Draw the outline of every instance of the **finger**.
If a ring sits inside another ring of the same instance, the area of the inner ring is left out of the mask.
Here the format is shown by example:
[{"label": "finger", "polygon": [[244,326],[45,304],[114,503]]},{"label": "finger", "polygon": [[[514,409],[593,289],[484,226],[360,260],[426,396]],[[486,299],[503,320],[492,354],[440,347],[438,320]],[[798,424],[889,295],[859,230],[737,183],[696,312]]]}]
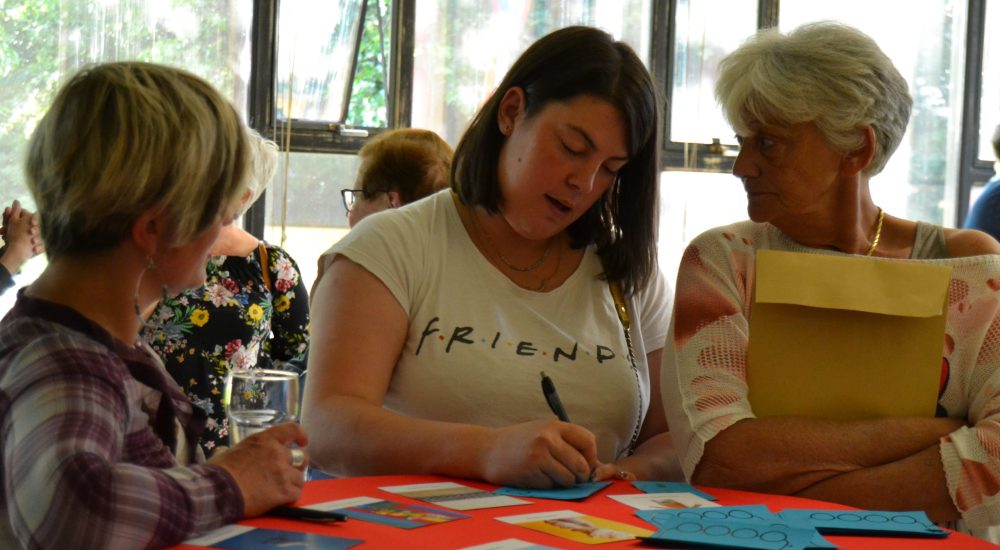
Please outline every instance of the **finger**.
[{"label": "finger", "polygon": [[570,449],[560,449],[561,456],[569,457],[573,456],[580,457],[581,462],[565,463],[572,468],[574,472],[580,473],[583,479],[589,478],[591,473],[600,463],[597,456],[596,439],[592,432],[581,426],[573,424],[566,424],[561,428],[560,433],[563,442]]},{"label": "finger", "polygon": [[308,438],[305,431],[299,424],[292,422],[279,424],[259,433],[271,437],[275,439],[284,446],[288,446],[294,443],[301,447],[305,447],[308,443]]}]

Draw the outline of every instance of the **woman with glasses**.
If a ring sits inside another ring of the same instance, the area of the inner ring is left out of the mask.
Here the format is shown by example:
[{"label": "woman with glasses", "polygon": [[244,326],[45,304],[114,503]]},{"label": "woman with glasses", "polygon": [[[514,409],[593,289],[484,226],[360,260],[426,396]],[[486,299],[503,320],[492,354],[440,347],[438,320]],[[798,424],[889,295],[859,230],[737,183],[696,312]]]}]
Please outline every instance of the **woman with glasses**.
[{"label": "woman with glasses", "polygon": [[360,220],[369,215],[386,209],[397,208],[448,187],[448,177],[453,152],[450,146],[433,131],[406,128],[389,131],[378,135],[366,143],[359,152],[360,165],[354,189],[345,189],[341,191],[350,226],[354,227]]}]

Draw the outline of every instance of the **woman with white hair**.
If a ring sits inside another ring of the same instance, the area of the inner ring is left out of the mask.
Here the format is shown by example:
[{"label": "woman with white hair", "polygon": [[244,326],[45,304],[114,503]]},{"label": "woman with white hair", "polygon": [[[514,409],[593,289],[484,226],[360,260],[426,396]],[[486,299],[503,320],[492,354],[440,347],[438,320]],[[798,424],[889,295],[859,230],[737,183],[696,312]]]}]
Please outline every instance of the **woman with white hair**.
[{"label": "woman with white hair", "polygon": [[[675,314],[664,352],[662,395],[686,475],[697,483],[807,496],[874,509],[924,509],[936,522],[964,518],[972,528],[1000,523],[1000,502],[992,496],[1000,482],[1000,454],[995,452],[1000,417],[999,328],[992,325],[998,306],[996,286],[1000,269],[1000,244],[983,232],[945,228],[889,215],[872,200],[868,180],[880,172],[904,135],[912,102],[905,80],[871,38],[848,26],[826,22],[805,25],[785,35],[768,29],[749,39],[720,63],[716,94],[742,146],[733,169],[747,193],[749,220],[711,230],[694,239],[683,256],[677,281]],[[746,364],[755,275],[755,253],[763,249],[819,254],[864,255],[884,258],[929,260],[953,266],[944,362],[938,418],[882,418],[850,423],[792,416],[756,418],[749,403]]]},{"label": "woman with white hair", "polygon": [[[207,456],[216,448],[228,445],[229,426],[222,399],[226,375],[233,368],[259,368],[294,369],[292,361],[302,360],[308,347],[309,310],[307,293],[297,264],[282,247],[260,241],[233,222],[224,227],[212,248],[205,285],[162,300],[148,320],[142,336],[164,361],[168,371],[193,402],[208,414],[208,423],[200,441]],[[251,131],[249,136],[250,150],[250,175],[242,193],[238,216],[246,212],[271,182],[276,167],[277,149],[275,144]]]}]

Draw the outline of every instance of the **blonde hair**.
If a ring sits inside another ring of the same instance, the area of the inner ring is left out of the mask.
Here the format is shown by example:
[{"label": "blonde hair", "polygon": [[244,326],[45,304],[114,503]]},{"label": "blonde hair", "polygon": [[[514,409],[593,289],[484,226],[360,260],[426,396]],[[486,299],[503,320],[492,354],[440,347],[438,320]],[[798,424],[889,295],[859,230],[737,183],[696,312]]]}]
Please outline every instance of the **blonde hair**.
[{"label": "blonde hair", "polygon": [[438,190],[448,187],[453,152],[450,146],[434,132],[420,129],[404,128],[381,133],[367,142],[359,151],[360,162],[356,184],[368,198],[379,192],[397,191],[400,195],[401,202],[405,204],[424,197]]},{"label": "blonde hair", "polygon": [[278,147],[276,143],[263,137],[254,130],[248,128],[249,148],[249,155],[250,159],[248,173],[244,187],[245,191],[249,191],[251,195],[246,203],[240,209],[237,215],[243,215],[253,205],[272,182],[277,167]]},{"label": "blonde hair", "polygon": [[749,123],[755,121],[780,127],[813,121],[833,147],[845,153],[854,151],[863,144],[862,126],[871,126],[875,136],[875,154],[866,172],[869,177],[880,172],[901,141],[908,124],[912,102],[907,83],[890,60],[870,37],[855,28],[833,22],[819,22],[801,26],[785,35],[773,29],[758,32],[720,62],[715,94],[729,122],[738,133],[747,133]]},{"label": "blonde hair", "polygon": [[98,65],[82,69],[63,86],[31,137],[26,165],[27,184],[37,204],[42,238],[51,257],[99,252],[115,246],[125,238],[138,216],[152,208],[161,208],[168,221],[167,233],[174,246],[188,242],[236,205],[247,170],[248,156],[247,134],[236,110],[211,85],[190,73],[170,67],[140,62],[124,62]]}]

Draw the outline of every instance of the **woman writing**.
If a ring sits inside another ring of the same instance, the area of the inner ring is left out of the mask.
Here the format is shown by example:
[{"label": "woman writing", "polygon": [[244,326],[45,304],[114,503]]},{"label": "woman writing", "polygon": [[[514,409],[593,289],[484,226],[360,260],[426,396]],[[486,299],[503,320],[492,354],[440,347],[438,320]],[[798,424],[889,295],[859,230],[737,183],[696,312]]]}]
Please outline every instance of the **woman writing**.
[{"label": "woman writing", "polygon": [[161,297],[203,284],[209,251],[224,225],[231,223],[247,170],[247,136],[235,110],[209,84],[186,72],[146,63],[113,63],[84,69],[66,83],[32,135],[26,170],[29,188],[36,202],[49,263],[39,278],[20,292],[16,304],[0,325],[0,384],[4,490],[0,548],[126,548],[170,546],[199,533],[297,499],[302,486],[305,450],[289,448],[290,444],[306,445],[306,434],[295,424],[284,424],[251,437],[206,465],[198,443],[205,416],[184,397],[152,352],[139,341],[140,313]]},{"label": "woman writing", "polygon": [[[649,75],[631,49],[595,28],[571,27],[542,38],[521,55],[474,120],[455,151],[450,189],[399,209],[373,215],[329,251],[335,256],[313,295],[313,339],[303,417],[305,426],[314,431],[313,460],[323,469],[338,474],[435,473],[531,487],[566,486],[593,477],[665,478],[670,463],[669,438],[657,398],[650,399],[668,316],[668,290],[656,267],[655,246],[659,101]],[[539,387],[539,373],[543,370],[554,379],[572,423],[554,420]],[[634,365],[608,283],[621,287],[626,298]]]}]

